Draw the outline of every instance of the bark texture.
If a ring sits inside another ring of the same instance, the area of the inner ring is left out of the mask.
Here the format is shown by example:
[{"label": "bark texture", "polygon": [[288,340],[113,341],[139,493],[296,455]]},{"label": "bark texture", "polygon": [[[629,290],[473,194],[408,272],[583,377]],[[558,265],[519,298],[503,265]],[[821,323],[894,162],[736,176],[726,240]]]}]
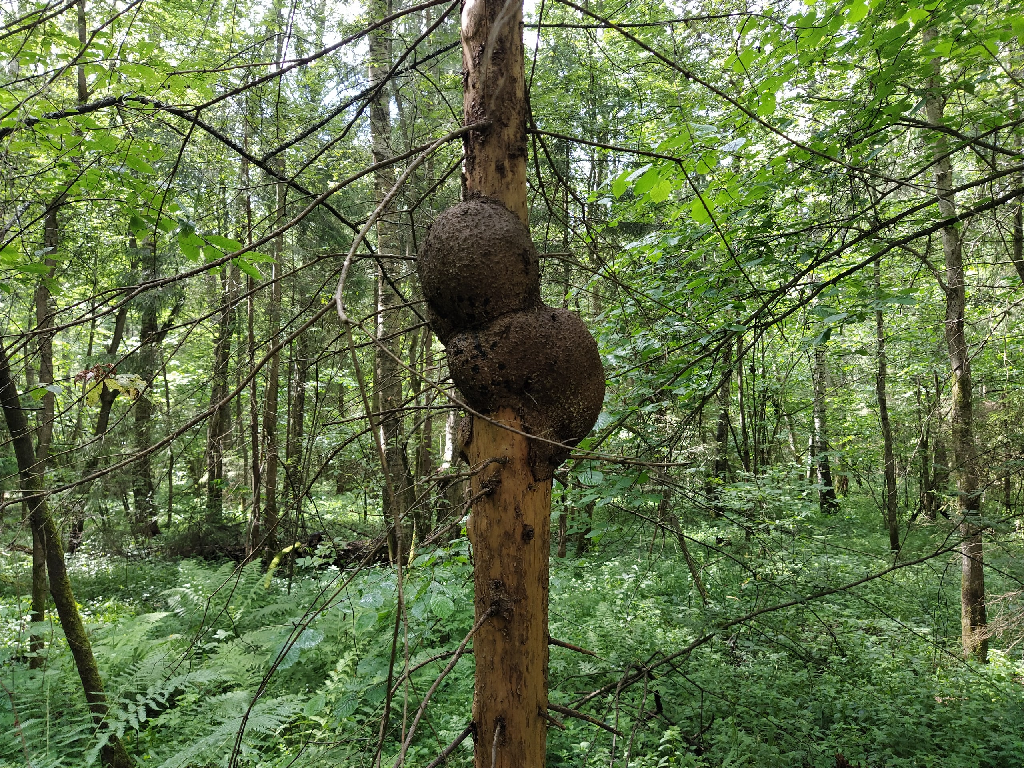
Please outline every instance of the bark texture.
[{"label": "bark texture", "polygon": [[528,222],[526,190],[526,161],[527,157],[524,52],[522,36],[523,9],[521,0],[468,0],[462,5],[461,28],[464,80],[464,119],[466,125],[489,119],[490,125],[467,134],[464,140],[465,158],[463,181],[466,192],[474,192],[499,199],[524,222]]},{"label": "bark texture", "polygon": [[[471,468],[485,467],[473,476],[471,486],[474,502],[469,531],[474,553],[475,614],[478,619],[490,610],[493,615],[480,627],[473,641],[476,676],[472,718],[476,726],[475,767],[489,768],[540,768],[545,765],[548,643],[548,566],[550,526],[551,480],[535,482],[529,463],[529,438],[477,419],[468,449]],[[493,415],[496,420],[518,430],[521,426],[517,414],[509,407]]]},{"label": "bark texture", "polygon": [[[970,355],[966,334],[966,284],[959,224],[950,224],[941,231],[945,266],[945,284],[946,306],[944,330],[952,377],[951,412],[951,445],[956,469],[958,508],[960,520],[962,574],[962,644],[965,655],[984,662],[987,658],[986,616],[982,532],[976,521],[981,511],[980,482],[974,432],[973,386]],[[936,130],[931,137],[934,155],[933,173],[940,217],[945,218],[956,216],[956,203],[953,191],[953,170],[946,135]],[[936,57],[932,63],[934,74],[927,82],[926,109],[929,125],[944,126],[945,99],[941,89],[941,63]],[[925,43],[935,37],[935,30],[925,30]]]},{"label": "bark texture", "polygon": [[[474,761],[476,768],[540,768],[545,765],[548,645],[548,592],[551,479],[536,481],[531,470],[529,439],[483,419],[473,418],[473,435],[467,447],[471,469],[495,459],[472,479],[473,506],[470,533],[475,559],[475,613],[478,621],[488,610],[496,613],[478,629],[474,642],[476,671],[473,713],[476,741]],[[470,0],[463,4],[461,22],[464,78],[464,115],[467,125],[487,118],[492,125],[465,137],[464,191],[496,198],[528,224],[526,189],[526,110],[522,31],[522,4],[520,0]],[[508,407],[492,416],[517,430],[521,425],[518,415]]]}]

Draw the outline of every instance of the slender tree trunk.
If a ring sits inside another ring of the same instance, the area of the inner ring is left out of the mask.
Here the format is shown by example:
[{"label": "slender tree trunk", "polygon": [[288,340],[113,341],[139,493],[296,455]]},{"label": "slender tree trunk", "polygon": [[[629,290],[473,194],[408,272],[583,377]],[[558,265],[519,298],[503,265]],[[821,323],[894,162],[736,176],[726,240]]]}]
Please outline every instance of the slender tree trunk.
[{"label": "slender tree trunk", "polygon": [[[151,399],[152,388],[158,372],[159,346],[162,339],[159,323],[157,298],[151,295],[141,297],[140,345],[136,357],[137,372],[146,385],[134,405],[134,448],[141,456],[133,463],[132,476],[132,490],[134,505],[132,527],[135,533],[148,538],[158,532],[156,521],[157,510],[155,501],[156,487],[153,476],[151,457],[146,451],[153,443],[153,425],[156,409]],[[142,246],[143,279],[155,279],[158,273],[155,243]],[[136,250],[134,236],[129,246]]]},{"label": "slender tree trunk", "polygon": [[[975,519],[980,515],[981,495],[974,433],[973,388],[970,357],[965,327],[966,289],[960,226],[954,223],[941,229],[945,266],[945,292],[946,296],[945,335],[952,375],[951,440],[957,472],[962,564],[962,643],[965,654],[983,662],[987,660],[986,618],[982,532]],[[945,218],[956,215],[952,164],[945,134],[936,130],[930,138],[935,155],[933,171],[940,215]],[[929,125],[943,127],[945,100],[940,87],[941,62],[937,57],[932,63],[934,73],[927,83],[926,108]],[[928,29],[924,35],[926,43],[935,38],[936,30]]]},{"label": "slender tree trunk", "polygon": [[225,443],[231,428],[230,403],[220,404],[229,393],[229,366],[234,323],[235,277],[227,266],[221,270],[221,305],[214,339],[213,362],[211,381],[210,405],[213,409],[208,423],[206,453],[207,475],[207,502],[206,511],[207,523],[216,526],[223,521],[224,459]]},{"label": "slender tree trunk", "polygon": [[[1014,203],[1013,228],[1011,239],[1011,257],[1020,279],[1024,284],[1024,201],[1020,198]],[[1024,175],[1017,175],[1017,185],[1024,185]]]},{"label": "slender tree trunk", "polygon": [[826,406],[826,378],[827,374],[824,344],[818,344],[813,351],[813,384],[814,388],[813,409],[813,448],[817,471],[817,481],[820,486],[819,495],[819,502],[822,513],[833,514],[839,510],[833,483],[828,452],[829,448],[827,433]]},{"label": "slender tree trunk", "polygon": [[[35,458],[32,470],[38,477],[39,487],[45,485],[45,476],[52,439],[55,414],[55,394],[52,390],[54,379],[52,326],[55,309],[49,286],[56,263],[55,257],[59,244],[58,215],[61,199],[57,198],[51,205],[44,216],[44,265],[48,270],[37,285],[34,296],[39,359],[38,386],[45,388],[37,421]],[[45,546],[41,530],[32,524],[32,562],[31,623],[38,625],[45,620],[47,582]],[[43,642],[42,634],[33,634],[30,640],[30,668],[40,668],[44,660],[42,656]]]},{"label": "slender tree trunk", "polygon": [[306,405],[306,380],[309,368],[309,342],[307,334],[303,334],[296,341],[293,348],[293,358],[289,367],[291,372],[289,407],[288,430],[286,449],[286,472],[289,491],[289,499],[294,522],[297,527],[301,518],[303,490],[305,482],[304,473],[304,452]]},{"label": "slender tree trunk", "polygon": [[[883,443],[884,483],[883,503],[884,515],[888,530],[891,551],[899,551],[900,545],[898,522],[898,496],[896,484],[896,467],[893,448],[893,439],[887,400],[886,382],[887,370],[886,345],[883,311],[877,310],[875,314],[876,324],[877,355],[876,392],[878,404]],[[881,293],[881,265],[880,260],[875,262],[874,277],[876,295]]]},{"label": "slender tree trunk", "polygon": [[702,604],[706,605],[708,601],[708,593],[701,577],[700,572],[690,552],[678,517],[672,507],[672,486],[666,482],[667,477],[663,471],[658,474],[661,487],[661,498],[658,508],[658,519],[663,525],[667,525],[676,537],[680,550],[683,555],[694,584],[701,598]]},{"label": "slender tree trunk", "polygon": [[[109,388],[105,381],[100,383],[99,407],[92,435],[96,443],[86,461],[82,474],[83,478],[92,475],[99,466],[105,456],[106,440],[113,405],[119,395],[119,390]],[[85,497],[88,493],[89,485],[79,487],[80,498],[76,504],[68,546],[68,554],[74,554],[84,538],[85,506]],[[128,303],[122,303],[116,315],[111,339],[104,351],[109,359],[115,359],[124,335],[129,307]]]},{"label": "slender tree trunk", "polygon": [[[49,511],[40,474],[37,470],[36,452],[33,448],[31,433],[19,395],[12,379],[6,350],[0,345],[0,404],[12,439],[24,495],[30,510],[30,519],[34,534],[43,541],[51,593],[65,638],[72,653],[83,687],[85,697],[97,723],[103,719],[108,709],[102,681],[86,630],[74,598],[64,558],[64,550],[55,524]],[[128,768],[132,762],[116,734],[111,734],[108,742],[101,752],[103,763],[111,768]]]},{"label": "slender tree trunk", "polygon": [[[263,411],[263,453],[265,457],[263,478],[265,489],[261,523],[258,527],[259,538],[254,544],[262,548],[265,556],[276,550],[279,538],[278,473],[280,460],[279,453],[278,420],[280,376],[280,350],[276,348],[280,334],[282,289],[280,280],[285,248],[284,235],[280,234],[275,240],[275,260],[272,266],[271,278],[272,284],[267,310],[269,344],[274,350],[269,359]],[[276,185],[277,201],[276,219],[279,225],[284,222],[286,214],[286,185],[280,182]]]},{"label": "slender tree trunk", "polygon": [[926,519],[931,520],[935,519],[934,494],[932,483],[930,434],[931,430],[932,408],[925,409],[925,403],[927,399],[927,388],[923,399],[920,378],[916,383],[916,395],[919,417],[919,432],[917,448],[919,460],[919,486],[920,490],[919,509]]},{"label": "slender tree trunk", "polygon": [[[386,475],[382,497],[385,525],[389,527],[389,553],[394,558],[399,558],[408,547],[412,520],[407,519],[413,486],[405,450],[402,407],[403,395],[401,328],[401,298],[395,290],[394,280],[403,268],[398,257],[403,253],[399,228],[384,213],[376,223],[377,247],[380,258],[378,270],[378,298],[375,353],[375,373],[374,382],[379,414],[378,423],[385,455]],[[388,23],[369,34],[370,78],[372,84],[379,87],[378,96],[370,103],[370,122],[373,160],[376,164],[390,159],[394,154],[391,141],[390,90],[384,82],[392,61],[391,27]],[[383,199],[395,184],[395,171],[390,166],[374,171],[374,194],[377,201]],[[389,12],[386,0],[374,0],[370,10],[372,18],[384,18]]]},{"label": "slender tree trunk", "polygon": [[[257,378],[253,376],[249,385],[248,396],[249,406],[248,410],[249,444],[251,456],[250,477],[251,498],[248,529],[246,539],[246,556],[250,556],[259,549],[265,530],[261,510],[262,488],[262,474],[259,402]],[[252,276],[246,276],[246,344],[247,366],[250,371],[255,368],[257,355],[256,326],[255,281]],[[253,218],[250,168],[248,160],[243,157],[240,163],[240,186],[242,190],[242,217],[244,224],[244,241],[248,246],[252,241]],[[243,134],[244,147],[248,150],[250,142],[251,118],[247,108]],[[275,253],[279,250],[275,242]]]},{"label": "slender tree trunk", "polygon": [[743,341],[742,337],[738,337],[736,341],[737,404],[737,410],[739,415],[741,443],[738,447],[741,461],[745,472],[750,473],[751,469],[749,428],[748,427],[745,378],[743,368],[744,360],[742,355]]},{"label": "slender tree trunk", "polygon": [[719,504],[721,486],[728,482],[730,469],[729,465],[728,448],[731,421],[730,416],[732,369],[732,358],[733,342],[730,338],[724,351],[724,361],[722,377],[717,393],[718,415],[715,436],[715,455],[713,467],[714,482],[709,483],[705,491],[715,504],[716,512],[720,513]]},{"label": "slender tree trunk", "polygon": [[[475,560],[475,611],[478,621],[489,615],[474,637],[476,671],[473,716],[476,731],[475,768],[540,768],[545,765],[548,643],[548,566],[550,535],[551,480],[535,481],[529,461],[529,439],[480,418],[474,418],[472,438],[468,447],[470,467],[479,468],[497,458],[505,463],[491,463],[472,477],[473,510],[470,531]],[[526,108],[522,29],[522,3],[518,0],[481,0],[464,5],[461,20],[464,78],[464,117],[467,124],[489,118],[491,126],[465,135],[464,181],[467,194],[480,193],[497,199],[528,223],[526,187]],[[507,407],[489,416],[497,422],[521,430],[520,418]]]},{"label": "slender tree trunk", "polygon": [[[429,483],[433,482],[434,466],[433,431],[433,418],[434,390],[426,386],[417,399],[418,404],[422,402],[425,414],[418,430],[416,454],[416,477],[421,479],[421,488],[415,495],[419,502],[414,519],[416,535],[422,540],[431,532],[433,525],[433,506],[429,492]],[[420,341],[420,376],[431,379],[435,361],[433,349],[433,335],[428,326],[421,330]]]}]

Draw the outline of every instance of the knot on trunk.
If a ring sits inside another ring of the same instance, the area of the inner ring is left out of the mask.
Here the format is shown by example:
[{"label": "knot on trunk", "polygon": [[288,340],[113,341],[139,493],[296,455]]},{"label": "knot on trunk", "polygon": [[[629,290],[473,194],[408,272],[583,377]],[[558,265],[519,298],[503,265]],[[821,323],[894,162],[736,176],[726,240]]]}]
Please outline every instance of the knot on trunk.
[{"label": "knot on trunk", "polygon": [[416,264],[433,329],[446,348],[447,361],[455,384],[473,410],[488,414],[508,406],[518,411],[525,431],[560,445],[534,440],[530,444],[531,469],[536,480],[547,480],[595,424],[604,400],[605,380],[597,344],[580,318],[571,312],[541,303],[538,257],[526,226],[498,201],[479,196],[442,212],[430,229]]}]

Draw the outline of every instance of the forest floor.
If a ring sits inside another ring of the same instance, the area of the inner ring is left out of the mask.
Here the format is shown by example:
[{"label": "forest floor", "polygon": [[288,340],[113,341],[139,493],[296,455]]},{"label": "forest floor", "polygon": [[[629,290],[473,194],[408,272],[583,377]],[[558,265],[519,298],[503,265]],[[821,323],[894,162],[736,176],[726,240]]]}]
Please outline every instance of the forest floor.
[{"label": "forest floor", "polygon": [[[1024,764],[1024,662],[1012,631],[993,639],[988,665],[962,662],[959,647],[959,563],[948,521],[912,526],[898,561],[889,553],[879,514],[869,498],[854,498],[835,516],[823,517],[807,505],[782,519],[683,522],[710,599],[704,607],[673,536],[657,535],[611,505],[598,508],[586,555],[552,559],[550,634],[595,655],[552,646],[550,666],[551,703],[579,708],[620,731],[619,737],[577,718],[549,728],[549,766],[835,766],[900,766],[1014,766]],[[420,555],[401,575],[406,612],[396,621],[397,569],[374,566],[354,575],[313,556],[282,563],[269,576],[256,564],[240,570],[231,562],[113,557],[83,550],[70,559],[73,579],[114,704],[110,719],[98,732],[89,719],[69,654],[57,628],[45,622],[46,662],[41,671],[27,667],[28,560],[17,554],[0,563],[0,766],[84,765],[96,761],[105,733],[118,732],[140,764],[178,767],[225,765],[244,722],[244,736],[237,744],[239,766],[369,765],[376,749],[389,678],[394,695],[382,756],[390,766],[421,697],[472,624],[471,554],[464,538],[444,549]],[[472,661],[460,660],[432,700],[406,764],[423,767],[468,725],[472,695]],[[1012,529],[985,553],[991,616],[1005,620],[1014,611],[1013,574],[1024,540]],[[715,637],[671,662],[658,662],[708,633]],[[470,739],[450,759],[451,766],[471,764]],[[400,670],[447,652],[403,680]],[[609,691],[579,706],[583,694],[611,685]],[[617,690],[616,681],[630,670],[637,682]],[[722,630],[721,626],[757,610],[764,612]],[[884,575],[842,588],[898,565]]]}]

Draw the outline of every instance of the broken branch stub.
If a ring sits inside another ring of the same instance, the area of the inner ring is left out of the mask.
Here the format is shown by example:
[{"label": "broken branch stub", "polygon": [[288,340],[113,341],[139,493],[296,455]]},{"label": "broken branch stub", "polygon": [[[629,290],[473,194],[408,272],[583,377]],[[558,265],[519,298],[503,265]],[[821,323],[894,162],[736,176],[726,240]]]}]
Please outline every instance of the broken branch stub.
[{"label": "broken branch stub", "polygon": [[488,415],[506,406],[517,410],[526,432],[561,445],[530,440],[530,469],[537,481],[550,479],[555,469],[569,456],[569,450],[590,432],[600,412],[605,392],[605,379],[597,344],[580,318],[569,311],[545,306],[540,299],[538,257],[526,227],[517,216],[495,200],[479,196],[444,211],[431,227],[418,260],[418,270],[433,329],[446,346],[448,364],[456,385],[471,408]]}]

